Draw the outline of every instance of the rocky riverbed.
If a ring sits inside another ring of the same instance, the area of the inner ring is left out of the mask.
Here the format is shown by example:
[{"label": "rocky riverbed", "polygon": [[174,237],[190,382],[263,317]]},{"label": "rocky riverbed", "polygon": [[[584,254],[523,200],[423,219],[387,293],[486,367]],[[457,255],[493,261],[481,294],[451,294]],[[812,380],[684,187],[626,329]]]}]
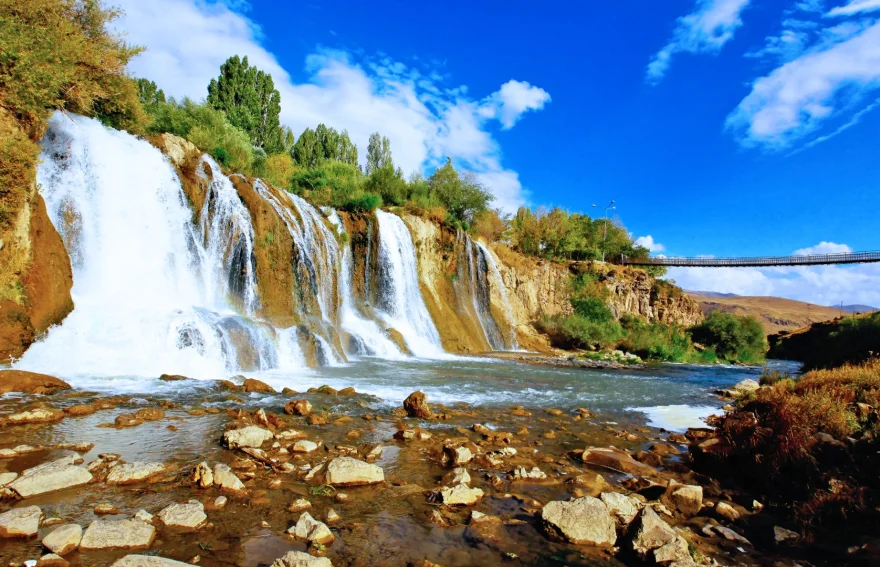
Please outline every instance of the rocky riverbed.
[{"label": "rocky riverbed", "polygon": [[[417,392],[395,409],[353,389],[314,388],[307,392],[277,391],[257,380],[199,382],[185,399],[167,395],[111,396],[69,389],[58,383],[28,375],[29,393],[7,393],[0,400],[0,556],[2,565],[61,565],[170,566],[183,564],[255,566],[480,565],[803,565],[797,534],[776,523],[757,502],[689,469],[689,444],[703,442],[706,432],[692,431],[686,436],[634,424],[622,427],[587,407],[512,407],[504,409],[434,404]],[[169,384],[187,377],[164,376]]]}]

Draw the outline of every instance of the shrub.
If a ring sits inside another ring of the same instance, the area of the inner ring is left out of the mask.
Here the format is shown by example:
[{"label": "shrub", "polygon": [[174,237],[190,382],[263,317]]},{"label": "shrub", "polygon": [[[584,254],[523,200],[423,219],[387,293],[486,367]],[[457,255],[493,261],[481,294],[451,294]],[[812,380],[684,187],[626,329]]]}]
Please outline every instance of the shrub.
[{"label": "shrub", "polygon": [[286,188],[290,186],[292,177],[297,170],[294,160],[288,153],[280,153],[269,156],[265,161],[263,175],[264,178],[277,187]]},{"label": "shrub", "polygon": [[329,206],[340,208],[353,199],[359,198],[363,194],[364,176],[358,167],[349,164],[333,160],[329,160],[320,163],[314,168],[296,171],[291,179],[290,189],[295,193],[307,198],[316,206]]},{"label": "shrub", "polygon": [[880,312],[859,317],[849,317],[838,320],[813,324],[809,330],[781,337],[771,349],[771,357],[798,360],[804,362],[804,369],[832,368],[847,364],[859,364],[877,356],[880,352]]},{"label": "shrub", "polygon": [[613,320],[602,322],[593,321],[578,314],[574,314],[566,316],[559,316],[542,321],[540,329],[550,335],[556,345],[565,348],[576,348],[585,349],[608,348],[614,346],[622,336],[622,330],[618,322]]},{"label": "shrub", "polygon": [[357,197],[350,199],[342,205],[341,209],[348,212],[365,212],[372,211],[381,207],[383,203],[381,196],[373,193],[365,193]]},{"label": "shrub", "polygon": [[748,363],[753,363],[761,361],[767,349],[767,344],[763,328],[758,320],[752,316],[743,317],[716,311],[709,314],[703,323],[690,329],[693,340],[708,347],[712,347],[720,359],[727,361],[738,361]]}]

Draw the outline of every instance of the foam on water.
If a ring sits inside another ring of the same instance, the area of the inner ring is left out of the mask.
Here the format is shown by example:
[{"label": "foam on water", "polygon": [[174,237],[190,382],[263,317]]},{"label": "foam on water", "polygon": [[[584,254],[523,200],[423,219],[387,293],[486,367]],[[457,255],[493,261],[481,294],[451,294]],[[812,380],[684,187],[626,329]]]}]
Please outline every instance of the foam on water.
[{"label": "foam on water", "polygon": [[660,428],[675,432],[683,432],[690,428],[706,427],[705,418],[719,411],[718,407],[712,406],[669,405],[665,406],[643,407],[627,407],[627,411],[642,413],[647,417],[649,426]]}]

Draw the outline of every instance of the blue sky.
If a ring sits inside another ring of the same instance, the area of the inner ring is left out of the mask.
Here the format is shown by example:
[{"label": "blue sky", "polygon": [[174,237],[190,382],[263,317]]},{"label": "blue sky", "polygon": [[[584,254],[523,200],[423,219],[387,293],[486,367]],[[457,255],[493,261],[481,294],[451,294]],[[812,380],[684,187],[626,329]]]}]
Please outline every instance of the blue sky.
[{"label": "blue sky", "polygon": [[[532,3],[504,2],[206,2],[199,0],[121,1],[127,15],[118,26],[149,50],[131,65],[132,73],[154,79],[171,95],[203,98],[206,84],[226,57],[238,53],[272,73],[282,94],[282,120],[298,131],[321,122],[348,130],[360,146],[375,129],[390,137],[395,159],[407,171],[429,171],[449,154],[460,166],[475,170],[508,211],[520,204],[554,206],[583,211],[614,198],[620,218],[634,235],[669,256],[789,254],[797,250],[879,249],[875,216],[880,204],[878,144],[880,84],[880,0],[677,0],[631,3],[558,2]],[[776,294],[824,303],[880,303],[880,270],[866,266],[851,268],[715,271],[676,270],[672,275],[681,285],[747,294]]]}]

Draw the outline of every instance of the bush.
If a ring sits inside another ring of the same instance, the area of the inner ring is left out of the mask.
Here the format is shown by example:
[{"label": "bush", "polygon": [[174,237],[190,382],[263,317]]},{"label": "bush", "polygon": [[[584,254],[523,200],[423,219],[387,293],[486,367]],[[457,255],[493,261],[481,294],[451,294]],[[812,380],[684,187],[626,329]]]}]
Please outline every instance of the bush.
[{"label": "bush", "polygon": [[329,206],[340,208],[353,199],[357,199],[363,195],[364,177],[359,168],[346,163],[333,160],[329,160],[319,163],[316,167],[295,172],[291,179],[290,191],[305,197],[313,204],[317,206]]},{"label": "bush", "polygon": [[832,368],[847,364],[859,364],[880,355],[880,312],[859,317],[849,317],[833,321],[813,324],[808,331],[781,336],[771,349],[771,357],[798,360],[804,362],[804,369]]},{"label": "bush", "polygon": [[340,208],[345,211],[350,212],[367,212],[372,211],[381,207],[383,203],[381,196],[373,193],[365,193],[358,197],[350,199],[343,204]]},{"label": "bush", "polygon": [[276,187],[285,188],[290,187],[292,177],[298,170],[293,158],[287,153],[280,153],[269,156],[265,161],[262,176]]},{"label": "bush", "polygon": [[622,329],[617,321],[596,322],[577,314],[565,316],[559,316],[542,321],[540,325],[542,331],[550,335],[555,345],[564,348],[594,349],[609,348],[617,344],[622,336]]},{"label": "bush", "polygon": [[720,359],[731,362],[756,363],[762,361],[767,348],[767,344],[763,328],[759,321],[753,316],[738,316],[716,311],[709,314],[703,323],[690,329],[694,341],[708,347],[713,348]]}]

